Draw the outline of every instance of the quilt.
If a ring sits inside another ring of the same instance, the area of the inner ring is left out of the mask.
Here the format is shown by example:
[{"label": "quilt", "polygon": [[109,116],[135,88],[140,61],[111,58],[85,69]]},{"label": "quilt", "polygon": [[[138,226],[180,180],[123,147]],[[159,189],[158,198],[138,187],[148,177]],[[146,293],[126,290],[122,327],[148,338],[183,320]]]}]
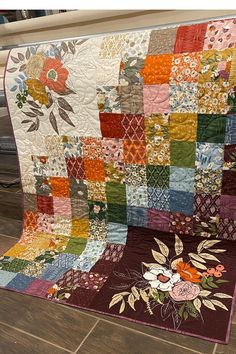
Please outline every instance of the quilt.
[{"label": "quilt", "polygon": [[10,51],[5,76],[5,91],[18,152],[24,198],[24,224],[20,241],[0,257],[0,284],[2,288],[101,313],[222,343],[228,342],[235,297],[236,233],[236,18],[207,22],[109,34],[19,47]]}]

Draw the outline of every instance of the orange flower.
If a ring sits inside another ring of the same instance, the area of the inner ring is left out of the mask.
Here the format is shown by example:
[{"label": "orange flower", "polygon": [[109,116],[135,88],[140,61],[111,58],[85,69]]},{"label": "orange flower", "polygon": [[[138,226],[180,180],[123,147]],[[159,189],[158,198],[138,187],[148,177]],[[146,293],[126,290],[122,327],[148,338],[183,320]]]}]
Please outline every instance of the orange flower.
[{"label": "orange flower", "polygon": [[67,89],[65,82],[66,82],[68,75],[68,71],[67,69],[62,67],[63,64],[62,64],[60,60],[51,58],[47,58],[44,63],[43,70],[40,76],[40,81],[46,86],[50,89],[58,93],[64,93]]},{"label": "orange flower", "polygon": [[47,292],[49,292],[47,293],[53,295],[56,291],[53,287],[51,288],[49,288]]},{"label": "orange flower", "polygon": [[48,103],[48,96],[45,90],[45,86],[37,79],[29,79],[25,81],[26,86],[27,84],[29,95],[36,101],[37,99],[39,103],[47,105]]},{"label": "orange flower", "polygon": [[187,281],[193,282],[197,283],[202,281],[200,279],[201,275],[197,270],[196,268],[190,267],[191,266],[187,263],[185,263],[181,261],[177,264],[177,272],[180,274],[181,278]]}]

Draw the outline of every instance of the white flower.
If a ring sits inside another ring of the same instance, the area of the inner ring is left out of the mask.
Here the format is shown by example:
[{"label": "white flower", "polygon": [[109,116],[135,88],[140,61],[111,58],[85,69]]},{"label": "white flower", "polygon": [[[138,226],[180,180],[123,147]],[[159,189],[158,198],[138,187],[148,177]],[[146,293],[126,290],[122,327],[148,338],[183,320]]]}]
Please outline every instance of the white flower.
[{"label": "white flower", "polygon": [[152,288],[154,288],[158,289],[162,291],[171,291],[175,284],[180,281],[180,275],[177,273],[173,274],[172,270],[170,270],[158,265],[154,265],[149,268],[149,271],[146,271],[143,276],[149,283]]},{"label": "white flower", "polygon": [[64,295],[67,300],[71,295],[70,293],[65,293]]},{"label": "white flower", "polygon": [[135,58],[130,64],[130,66],[132,66],[136,65],[137,61]]}]

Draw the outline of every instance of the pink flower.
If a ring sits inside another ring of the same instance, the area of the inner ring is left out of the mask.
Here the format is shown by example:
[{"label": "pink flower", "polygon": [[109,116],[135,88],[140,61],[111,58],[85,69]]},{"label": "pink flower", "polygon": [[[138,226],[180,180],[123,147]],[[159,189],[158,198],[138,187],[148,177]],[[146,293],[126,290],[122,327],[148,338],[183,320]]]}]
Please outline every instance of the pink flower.
[{"label": "pink flower", "polygon": [[177,284],[174,287],[170,293],[169,293],[172,298],[176,301],[181,301],[192,300],[196,298],[199,294],[200,292],[200,288],[196,285],[192,283],[189,281],[182,281]]}]

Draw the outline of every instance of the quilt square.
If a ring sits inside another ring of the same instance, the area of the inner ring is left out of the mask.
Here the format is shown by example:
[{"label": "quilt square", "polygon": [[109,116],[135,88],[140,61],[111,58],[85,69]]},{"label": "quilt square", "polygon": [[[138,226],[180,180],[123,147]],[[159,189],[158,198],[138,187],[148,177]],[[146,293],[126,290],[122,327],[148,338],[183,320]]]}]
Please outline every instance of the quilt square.
[{"label": "quilt square", "polygon": [[198,216],[200,218],[206,218],[206,219],[219,216],[220,206],[220,197],[219,195],[201,194],[195,194],[194,201],[194,214]]},{"label": "quilt square", "polygon": [[49,196],[43,196],[37,195],[37,197],[38,211],[42,213],[50,214],[50,215],[54,214],[53,205],[53,198]]},{"label": "quilt square", "polygon": [[106,192],[107,202],[111,204],[116,204],[125,205],[126,203],[126,191],[125,186],[126,185],[113,182],[107,182],[106,185]]},{"label": "quilt square", "polygon": [[62,138],[64,150],[64,154],[65,158],[74,158],[81,157],[82,155],[82,142],[80,138],[81,137],[71,136],[63,136]]},{"label": "quilt square", "polygon": [[224,143],[225,139],[225,134],[227,117],[225,116],[211,115],[207,115],[199,114],[198,117],[198,121],[197,138],[198,142],[220,143]]},{"label": "quilt square", "polygon": [[53,206],[54,214],[56,215],[60,215],[71,216],[71,202],[69,198],[64,198],[54,197],[53,200]]},{"label": "quilt square", "polygon": [[35,177],[36,179],[35,186],[36,190],[36,194],[46,196],[50,196],[52,192],[51,187],[50,178],[48,177],[37,176]]},{"label": "quilt square", "polygon": [[25,210],[32,211],[32,212],[36,212],[37,210],[37,199],[36,195],[32,194],[25,193],[24,196],[24,206]]},{"label": "quilt square", "polygon": [[124,183],[125,179],[124,170],[124,164],[122,163],[117,163],[113,161],[105,163],[105,181],[108,182],[113,182]]},{"label": "quilt square", "polygon": [[54,215],[50,215],[46,214],[38,213],[37,224],[37,230],[43,232],[48,233],[52,233],[53,229],[54,219]]},{"label": "quilt square", "polygon": [[93,201],[89,201],[88,203],[89,209],[89,219],[93,219],[104,220],[106,219],[107,206],[105,203],[97,201],[91,202]]},{"label": "quilt square", "polygon": [[143,68],[144,64],[144,59],[142,58],[136,57],[130,56],[132,57],[126,57],[121,61],[120,66],[119,84],[122,86],[125,86],[139,84],[143,85],[143,79],[141,75],[140,74],[140,70]]},{"label": "quilt square", "polygon": [[177,84],[171,84],[170,87],[170,112],[177,113],[196,113],[198,110],[198,87],[196,83],[182,82],[181,82]]},{"label": "quilt square", "polygon": [[128,229],[126,225],[115,223],[108,223],[108,230],[107,239],[109,243],[116,244],[120,244],[125,245],[126,243]]},{"label": "quilt square", "polygon": [[144,112],[145,114],[160,113],[166,113],[170,112],[170,105],[169,101],[170,93],[170,89],[168,84],[161,84],[157,85],[145,85],[143,88],[143,92]]},{"label": "quilt square", "polygon": [[144,141],[134,140],[125,140],[124,139],[123,144],[124,162],[127,164],[146,164],[146,145]]},{"label": "quilt square", "polygon": [[71,198],[75,198],[87,200],[88,196],[88,188],[86,183],[82,180],[77,180],[73,178],[70,178],[69,180],[70,196]]},{"label": "quilt square", "polygon": [[209,22],[207,26],[206,36],[205,37],[203,50],[212,49],[216,49],[220,50],[234,47],[234,43],[236,42],[235,28],[236,28],[235,20],[233,19],[223,19],[225,20],[211,21]]},{"label": "quilt square", "polygon": [[73,238],[71,237],[68,242],[64,251],[62,252],[67,253],[79,256],[83,251],[85,248],[87,240],[86,238],[80,237]]},{"label": "quilt square", "polygon": [[171,113],[170,116],[169,134],[171,140],[182,141],[188,141],[193,142],[197,140],[197,114],[195,113]]},{"label": "quilt square", "polygon": [[82,237],[87,238],[89,234],[89,220],[87,219],[72,219],[71,232],[71,237]]},{"label": "quilt square", "polygon": [[162,139],[156,139],[160,141],[154,142],[147,142],[146,148],[148,165],[157,165],[166,166],[170,165],[170,141],[167,139],[160,138]]},{"label": "quilt square", "polygon": [[224,165],[223,169],[226,170],[236,170],[236,144],[231,144],[233,145],[225,145],[224,148]]},{"label": "quilt square", "polygon": [[76,157],[68,157],[70,158],[66,158],[66,163],[68,175],[69,178],[82,179],[86,178],[85,177],[84,170],[83,159],[80,157],[74,158]]},{"label": "quilt square", "polygon": [[172,166],[180,167],[193,168],[195,167],[195,157],[196,145],[194,142],[176,141],[171,141],[170,148],[170,162]]},{"label": "quilt square", "polygon": [[7,284],[7,288],[12,289],[19,291],[25,290],[34,280],[36,278],[30,277],[28,277],[20,273],[19,273]]},{"label": "quilt square", "polygon": [[69,190],[69,182],[68,178],[58,177],[51,177],[50,181],[51,185],[52,193],[53,197],[62,197],[69,198],[70,193]]},{"label": "quilt square", "polygon": [[183,168],[171,166],[170,169],[170,175],[169,188],[173,190],[184,191],[193,193],[195,189],[194,183],[195,169],[187,168]]},{"label": "quilt square", "polygon": [[220,204],[220,216],[223,218],[227,218],[231,220],[235,220],[236,216],[236,196],[234,195],[221,195]]},{"label": "quilt square", "polygon": [[169,180],[170,170],[169,166],[163,166],[147,165],[147,185],[150,187],[165,189],[168,189],[169,187]]},{"label": "quilt square", "polygon": [[213,171],[221,169],[223,165],[224,157],[224,147],[222,144],[208,143],[204,143],[206,142],[202,143],[197,143],[196,146],[196,167],[200,169],[204,169],[213,170]]},{"label": "quilt square", "polygon": [[175,213],[178,212],[182,213],[186,215],[192,215],[193,213],[194,196],[193,193],[186,192],[184,191],[180,191],[170,190],[170,211]]},{"label": "quilt square", "polygon": [[147,216],[148,210],[147,208],[132,206],[128,205],[127,208],[127,224],[129,225],[142,227],[146,227],[147,225]]},{"label": "quilt square", "polygon": [[148,187],[148,208],[152,209],[156,209],[160,210],[169,211],[170,209],[170,191],[166,189],[162,189],[158,188]]},{"label": "quilt square", "polygon": [[3,270],[0,270],[0,286],[5,287],[7,287],[7,284],[11,282],[16,276],[17,274],[15,273]]},{"label": "quilt square", "polygon": [[35,176],[49,176],[50,174],[48,158],[48,156],[34,156],[33,154],[32,159],[33,165],[33,169]]},{"label": "quilt square", "polygon": [[146,138],[147,142],[161,143],[162,140],[168,140],[169,136],[169,114],[150,114],[152,115],[145,116],[145,128]]},{"label": "quilt square", "polygon": [[167,231],[168,233],[169,229],[170,213],[166,211],[161,211],[154,209],[148,209],[148,220],[147,227],[151,229],[165,231]]},{"label": "quilt square", "polygon": [[170,79],[170,83],[173,84],[177,84],[181,82],[193,82],[197,83],[198,81],[198,73],[200,61],[200,58],[199,53],[186,53],[182,54],[176,54],[173,56],[172,63]]},{"label": "quilt square", "polygon": [[202,23],[200,24],[196,24],[185,26],[180,26],[177,30],[176,39],[174,49],[174,53],[195,52],[201,51],[203,49],[205,36],[207,28],[207,24],[206,23]]},{"label": "quilt square", "polygon": [[169,231],[174,233],[186,235],[192,235],[193,233],[193,217],[191,216],[186,216],[186,215],[179,212],[173,213],[174,212],[170,213],[170,218]]},{"label": "quilt square", "polygon": [[202,114],[206,113],[207,114],[227,114],[230,110],[231,107],[229,103],[229,92],[228,83],[219,84],[218,82],[205,82],[198,84],[198,111]]},{"label": "quilt square", "polygon": [[207,170],[201,169],[196,169],[195,178],[195,189],[196,193],[210,194],[212,195],[217,194],[221,194],[222,178],[222,171],[220,170],[215,170],[205,169]]},{"label": "quilt square", "polygon": [[108,113],[121,113],[120,104],[119,93],[117,87],[118,86],[98,86],[97,89],[97,104],[99,111],[99,112]]},{"label": "quilt square", "polygon": [[71,203],[71,209],[72,217],[75,218],[79,219],[88,218],[88,214],[89,214],[88,210],[89,210],[88,206],[88,202],[85,200],[77,198],[72,198],[70,199]]},{"label": "quilt square", "polygon": [[68,177],[66,162],[64,156],[59,157],[54,157],[50,156],[48,159],[49,167],[49,172],[51,177]]},{"label": "quilt square", "polygon": [[84,160],[85,176],[88,181],[94,181],[101,182],[105,181],[105,177],[104,164],[103,160],[99,159],[90,159],[86,158]]},{"label": "quilt square", "polygon": [[149,56],[150,55],[161,54],[167,53],[165,54],[173,53],[176,36],[176,33],[177,29],[175,28],[167,28],[169,29],[164,29],[152,30],[150,36],[148,51]]},{"label": "quilt square", "polygon": [[229,195],[235,195],[236,197],[236,170],[225,170],[224,172],[223,170],[222,188],[222,194]]},{"label": "quilt square", "polygon": [[162,54],[158,55],[148,55],[145,60],[144,68],[141,71],[141,75],[143,76],[144,84],[145,85],[166,84],[168,84],[171,71],[172,59],[172,54]]},{"label": "quilt square", "polygon": [[125,183],[128,185],[137,186],[141,186],[146,185],[147,181],[146,171],[146,167],[139,164],[135,165],[136,164],[126,164],[124,168],[125,168]]},{"label": "quilt square", "polygon": [[102,142],[103,150],[104,161],[106,162],[110,162],[110,161],[118,163],[123,163],[123,141],[119,139],[111,139],[103,138]]},{"label": "quilt square", "polygon": [[125,130],[122,124],[123,116],[122,114],[114,113],[100,113],[99,115],[101,128],[102,136],[106,138],[123,138],[125,134]]},{"label": "quilt square", "polygon": [[125,204],[116,204],[115,202],[113,203],[108,203],[108,222],[110,223],[127,224],[127,209]]},{"label": "quilt square", "polygon": [[148,200],[147,187],[145,186],[138,186],[126,185],[127,204],[127,205],[132,206],[143,207],[147,207],[148,205]]},{"label": "quilt square", "polygon": [[31,282],[27,288],[26,288],[24,292],[27,294],[31,295],[35,295],[36,294],[43,297],[46,297],[47,293],[47,290],[54,285],[54,282],[47,281],[40,279],[35,279],[32,283]]},{"label": "quilt square", "polygon": [[219,238],[231,240],[236,240],[236,221],[228,218],[224,218],[226,219],[220,219],[219,228]]},{"label": "quilt square", "polygon": [[229,114],[227,117],[226,128],[225,140],[225,144],[236,144],[236,120],[234,115]]},{"label": "quilt square", "polygon": [[89,229],[90,235],[89,240],[95,240],[104,241],[104,243],[107,239],[107,235],[108,231],[107,228],[107,224],[106,220],[92,219],[90,219],[89,222]]},{"label": "quilt square", "polygon": [[106,192],[105,188],[106,184],[105,182],[92,182],[90,181],[87,183],[88,187],[88,199],[90,200],[106,202]]},{"label": "quilt square", "polygon": [[124,139],[131,140],[145,140],[145,130],[144,119],[144,115],[137,115],[125,114],[122,120],[122,124],[125,130]]},{"label": "quilt square", "polygon": [[143,106],[143,87],[144,86],[136,84],[138,85],[119,86],[119,94],[120,100],[121,112],[124,114],[142,114],[144,113]]}]

